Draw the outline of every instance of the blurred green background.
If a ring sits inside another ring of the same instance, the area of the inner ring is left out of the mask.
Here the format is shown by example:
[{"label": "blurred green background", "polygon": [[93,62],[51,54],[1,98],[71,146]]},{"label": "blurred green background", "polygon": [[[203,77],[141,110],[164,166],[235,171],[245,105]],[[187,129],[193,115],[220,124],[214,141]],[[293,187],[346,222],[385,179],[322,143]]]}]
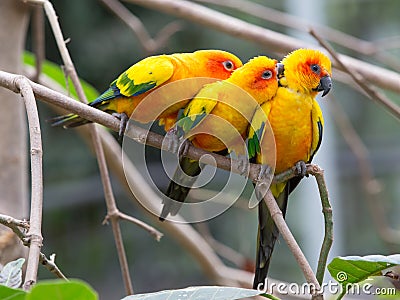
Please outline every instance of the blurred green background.
[{"label": "blurred green background", "polygon": [[[56,115],[45,104],[39,103],[42,123],[44,155],[44,254],[56,253],[58,264],[67,276],[87,280],[99,293],[101,299],[117,299],[125,294],[110,226],[101,225],[106,212],[96,160],[84,142],[74,131],[51,127],[43,121]],[[96,0],[67,1],[53,0],[65,38],[70,38],[68,47],[80,77],[88,81],[101,93],[111,81],[130,65],[147,56],[133,32]],[[320,101],[326,120],[326,129],[323,144],[314,161],[325,169],[334,210],[335,230],[334,255],[359,255],[400,253],[399,245],[388,245],[379,237],[371,219],[355,158],[334,123],[325,99]],[[333,93],[335,100],[341,104],[368,150],[375,175],[382,185],[380,203],[385,209],[387,222],[400,231],[400,185],[400,127],[398,122],[378,105],[342,83],[335,82]],[[136,293],[212,283],[202,274],[200,265],[167,234],[158,243],[146,233],[134,225],[122,223],[122,229]],[[400,34],[400,2],[395,0],[341,0],[271,1],[257,2],[318,23],[322,23],[365,40],[376,41]],[[314,178],[305,179],[290,199],[287,218],[289,224],[315,269],[323,231],[323,221]],[[234,52],[244,61],[256,55],[263,54],[281,59],[273,53],[255,43],[244,41],[182,19],[183,29],[172,36],[166,45],[155,54],[191,51],[209,48],[222,49]],[[236,250],[248,259],[254,259],[257,222],[256,210],[248,211],[235,207],[207,223],[215,238]],[[282,240],[276,245],[270,275],[281,280],[302,282],[304,278]],[[133,13],[141,19],[152,36],[175,18],[155,11],[124,3]],[[148,215],[132,203],[117,181],[112,180],[120,210],[148,222]],[[231,10],[217,8],[225,12],[255,24],[312,41],[304,34]],[[61,65],[61,59],[47,22],[46,27],[46,58]],[[362,59],[374,61],[341,47],[336,48],[342,52]],[[51,278],[50,274],[41,267],[40,278]],[[386,93],[393,100],[400,104],[399,95]],[[389,51],[400,60],[400,50]],[[31,49],[31,39],[28,39],[27,50]],[[160,187],[165,188],[167,182],[162,181]],[[159,166],[155,157],[154,166]]]}]

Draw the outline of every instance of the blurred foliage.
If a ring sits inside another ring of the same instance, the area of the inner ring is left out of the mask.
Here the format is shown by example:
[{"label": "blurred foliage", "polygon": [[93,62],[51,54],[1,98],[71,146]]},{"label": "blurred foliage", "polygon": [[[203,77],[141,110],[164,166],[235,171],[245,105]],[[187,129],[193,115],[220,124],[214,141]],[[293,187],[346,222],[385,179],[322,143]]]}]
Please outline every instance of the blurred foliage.
[{"label": "blurred foliage", "polygon": [[[80,278],[90,283],[103,299],[115,299],[124,295],[124,289],[110,227],[100,225],[106,213],[96,161],[84,143],[73,130],[51,128],[43,121],[55,115],[47,106],[40,103],[44,149],[45,207],[43,230],[45,253],[57,253],[57,263],[68,277]],[[65,38],[70,38],[68,46],[79,75],[101,92],[106,89],[111,81],[130,65],[147,56],[129,28],[114,16],[98,0],[69,1],[53,0]],[[396,228],[400,228],[399,182],[400,178],[400,151],[399,124],[379,106],[348,87],[336,82],[334,90],[335,97],[343,106],[369,150],[375,174],[383,184],[382,204],[388,213],[387,218]],[[122,229],[136,293],[211,283],[202,273],[196,261],[167,234],[157,243],[147,233],[132,225],[123,223]],[[355,158],[337,132],[334,137],[336,150],[335,165],[339,166],[339,188],[340,201],[345,209],[334,214],[340,215],[345,232],[334,232],[344,236],[343,254],[365,255],[371,253],[389,254],[391,250],[378,237],[367,209]],[[316,16],[323,13],[325,24],[367,40],[374,40],[398,34],[400,2],[395,0],[335,0],[322,2],[325,11],[315,11]],[[165,48],[159,50],[154,54],[190,51],[207,48],[217,48],[234,52],[244,61],[258,54],[275,55],[257,44],[237,39],[182,19],[184,29],[172,36]],[[233,208],[207,223],[216,238],[249,258],[254,259],[257,219],[255,210],[249,211]],[[288,281],[303,281],[302,275],[284,242],[277,243],[271,266],[271,276]],[[141,19],[152,36],[175,18],[155,11],[124,3],[133,12]],[[148,215],[134,205],[115,179],[113,185],[116,191],[116,199],[122,211],[149,222]],[[48,24],[46,24],[46,59],[61,65],[61,60]],[[288,32],[285,28],[234,11],[213,7],[250,22],[281,32]],[[284,11],[285,1],[259,1],[258,2]],[[301,217],[289,209],[289,224],[295,219],[302,223]],[[51,274],[40,268],[40,278],[52,278]],[[395,101],[399,102],[399,95],[388,95]],[[31,38],[28,38],[27,50],[31,50]],[[400,56],[398,50],[392,50],[393,55]],[[302,201],[294,196],[291,201]],[[308,240],[299,240],[301,245]],[[164,189],[167,182],[161,182]],[[158,155],[156,150],[150,155]]]}]

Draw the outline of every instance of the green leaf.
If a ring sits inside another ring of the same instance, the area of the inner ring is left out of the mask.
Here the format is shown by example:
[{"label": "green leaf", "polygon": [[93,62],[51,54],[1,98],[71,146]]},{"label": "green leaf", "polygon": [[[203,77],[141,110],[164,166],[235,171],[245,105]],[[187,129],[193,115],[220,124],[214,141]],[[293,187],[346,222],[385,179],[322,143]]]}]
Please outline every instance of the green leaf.
[{"label": "green leaf", "polygon": [[26,298],[26,292],[22,290],[18,289],[8,288],[10,287],[0,285],[0,299],[5,300],[25,300]]},{"label": "green leaf", "polygon": [[6,264],[0,273],[0,284],[3,285],[13,288],[17,288],[21,286],[22,282],[22,267],[25,261],[25,258],[20,258],[18,259],[10,262]]},{"label": "green leaf", "polygon": [[345,286],[350,283],[358,283],[363,281],[372,276],[381,275],[381,271],[400,264],[400,253],[395,255],[388,256],[376,255],[371,255],[362,257],[358,256],[337,257],[332,260],[332,262],[328,265],[328,269],[332,277],[337,281],[343,286]]},{"label": "green leaf", "polygon": [[[66,79],[63,70],[56,64],[49,61],[45,60],[42,65],[42,73],[51,78],[55,81],[66,90]],[[83,89],[86,96],[89,101],[96,99],[100,95],[95,88],[83,80],[80,80]],[[23,57],[24,64],[34,67],[35,65],[35,58],[33,54],[29,52],[25,51]],[[77,94],[73,86],[71,79],[68,79],[68,84],[72,97],[77,98]]]},{"label": "green leaf", "polygon": [[143,294],[139,294],[125,297],[121,300],[158,300],[171,299],[194,300],[229,300],[240,299],[255,296],[263,293],[256,290],[239,288],[231,287],[209,286],[199,286],[197,287],[190,287],[182,289],[176,290],[167,290],[153,293]]},{"label": "green leaf", "polygon": [[64,280],[49,280],[47,281],[42,281],[38,283],[34,286],[29,294],[27,294],[26,300],[41,300],[45,299],[58,300],[97,300],[98,298],[97,294],[87,283],[77,280],[66,281]]}]

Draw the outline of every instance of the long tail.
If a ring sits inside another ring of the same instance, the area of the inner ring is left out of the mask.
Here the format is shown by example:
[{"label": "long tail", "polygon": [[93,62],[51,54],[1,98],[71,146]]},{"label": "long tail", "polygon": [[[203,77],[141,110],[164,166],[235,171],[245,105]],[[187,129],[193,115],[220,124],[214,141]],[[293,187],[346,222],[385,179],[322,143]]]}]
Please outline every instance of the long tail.
[{"label": "long tail", "polygon": [[[68,114],[49,119],[48,122],[50,122],[52,127],[56,127],[61,126],[65,128],[71,128],[87,124],[92,122],[83,118],[78,115],[74,114]],[[113,111],[107,109],[111,100],[118,98],[112,93],[115,92],[111,87],[109,89],[96,99],[88,104],[88,105],[108,113],[112,113]]]},{"label": "long tail", "polygon": [[[253,288],[256,289],[261,284],[262,284],[261,288],[263,288],[268,271],[272,254],[274,247],[276,241],[279,235],[279,231],[274,222],[264,201],[262,199],[258,206],[259,220],[257,253],[256,258],[256,264],[255,275],[253,284]],[[288,199],[290,184],[288,183],[283,190],[276,198],[277,203],[282,212],[284,217],[285,217]]]},{"label": "long tail", "polygon": [[70,128],[80,126],[92,122],[83,118],[78,115],[72,114],[66,114],[68,115],[64,115],[52,118],[48,120],[51,124],[52,127],[57,127],[61,126],[65,128]]},{"label": "long tail", "polygon": [[[185,157],[181,157],[179,162],[182,169],[177,169],[171,181],[165,194],[168,198],[164,200],[162,210],[159,218],[162,222],[170,213],[172,216],[176,215],[186,198],[192,186],[196,180],[196,176],[200,174],[201,168],[198,161]],[[176,182],[182,182],[187,186],[182,186]]]}]

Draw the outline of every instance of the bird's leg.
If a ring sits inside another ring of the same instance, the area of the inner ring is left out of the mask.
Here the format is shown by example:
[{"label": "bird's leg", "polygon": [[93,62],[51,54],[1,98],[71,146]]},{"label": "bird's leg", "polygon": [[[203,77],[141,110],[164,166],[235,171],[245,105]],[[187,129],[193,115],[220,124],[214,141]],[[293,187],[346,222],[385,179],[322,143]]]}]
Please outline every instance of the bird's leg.
[{"label": "bird's leg", "polygon": [[304,161],[300,161],[295,164],[296,170],[296,175],[300,177],[301,178],[305,177],[306,175],[307,177],[307,167],[305,162]]},{"label": "bird's leg", "polygon": [[249,168],[249,159],[247,155],[238,155],[237,159],[238,161],[238,169],[240,173],[240,175],[244,176],[247,175]]},{"label": "bird's leg", "polygon": [[118,141],[121,142],[123,138],[127,125],[129,118],[126,113],[112,113],[112,117],[113,116],[120,120],[120,123],[118,135]]},{"label": "bird's leg", "polygon": [[[272,181],[273,175],[271,171],[271,169],[269,165],[261,164],[260,166],[260,170],[256,180],[256,190],[255,188],[257,200],[258,199],[262,199],[268,190],[269,186]],[[268,182],[267,178],[269,178]]]},{"label": "bird's leg", "polygon": [[181,158],[187,155],[187,153],[191,144],[191,142],[189,140],[185,139],[182,143],[179,148],[178,153],[179,158]]},{"label": "bird's leg", "polygon": [[166,133],[166,138],[168,138],[167,147],[168,151],[169,151],[173,153],[177,153],[179,149],[180,143],[180,139],[178,134],[178,130],[177,126],[173,126],[173,127],[169,129]]}]

